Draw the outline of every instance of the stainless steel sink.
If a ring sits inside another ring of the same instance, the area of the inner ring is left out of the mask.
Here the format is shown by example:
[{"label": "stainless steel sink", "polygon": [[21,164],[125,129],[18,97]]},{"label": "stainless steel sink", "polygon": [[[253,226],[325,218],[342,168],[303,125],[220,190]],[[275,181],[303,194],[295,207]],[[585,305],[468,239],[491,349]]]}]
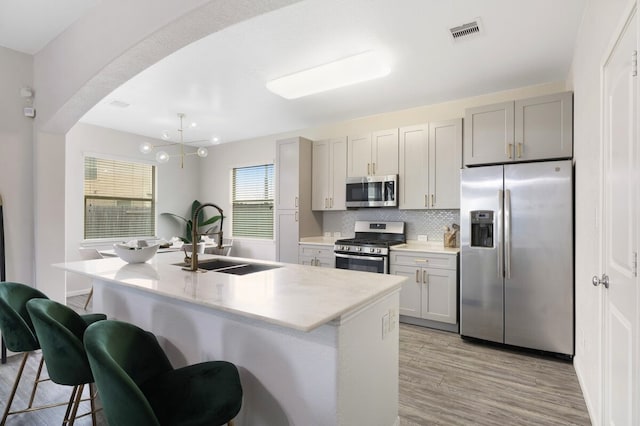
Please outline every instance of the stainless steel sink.
[{"label": "stainless steel sink", "polygon": [[[222,259],[210,259],[208,260],[202,260],[198,262],[198,268],[210,271],[238,275],[244,275],[277,268],[281,266],[245,262]],[[175,266],[188,267],[191,265],[187,263],[179,263]]]}]

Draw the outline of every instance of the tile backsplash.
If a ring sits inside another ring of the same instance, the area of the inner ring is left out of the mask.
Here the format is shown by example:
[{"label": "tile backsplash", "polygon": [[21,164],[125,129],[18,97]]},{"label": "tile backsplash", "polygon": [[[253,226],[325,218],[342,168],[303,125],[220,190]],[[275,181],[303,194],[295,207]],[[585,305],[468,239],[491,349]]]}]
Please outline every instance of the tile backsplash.
[{"label": "tile backsplash", "polygon": [[453,223],[460,224],[460,215],[459,210],[404,210],[385,208],[362,209],[323,213],[323,232],[340,232],[342,236],[351,237],[354,233],[355,220],[376,221],[400,221],[405,222],[407,239],[412,240],[417,240],[419,235],[427,235],[428,241],[443,241],[444,226],[449,226]]}]

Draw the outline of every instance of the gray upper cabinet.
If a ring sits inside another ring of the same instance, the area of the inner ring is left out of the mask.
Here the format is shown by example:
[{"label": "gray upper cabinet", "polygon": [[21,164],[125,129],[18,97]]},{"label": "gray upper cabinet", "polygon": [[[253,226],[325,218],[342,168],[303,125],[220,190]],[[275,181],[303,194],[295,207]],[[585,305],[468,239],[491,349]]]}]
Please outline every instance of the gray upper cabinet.
[{"label": "gray upper cabinet", "polygon": [[347,176],[352,177],[394,175],[398,174],[398,128],[350,136],[349,135],[347,145]]},{"label": "gray upper cabinet", "polygon": [[462,128],[462,119],[458,119],[404,127],[400,128],[399,165],[399,209],[459,209],[459,171],[461,166]]},{"label": "gray upper cabinet", "polygon": [[515,101],[470,108],[465,111],[463,159],[464,157],[464,166],[549,159],[572,158],[573,127],[572,114],[573,101],[572,91],[555,94]]}]

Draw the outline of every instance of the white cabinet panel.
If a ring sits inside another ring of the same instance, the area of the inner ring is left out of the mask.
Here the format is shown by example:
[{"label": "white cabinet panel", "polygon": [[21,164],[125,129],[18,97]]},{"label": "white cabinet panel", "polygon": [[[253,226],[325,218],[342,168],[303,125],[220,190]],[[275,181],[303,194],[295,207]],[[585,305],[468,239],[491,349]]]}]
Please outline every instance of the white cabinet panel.
[{"label": "white cabinet panel", "polygon": [[349,136],[347,141],[348,146],[347,161],[348,161],[347,174],[350,177],[394,175],[398,174],[398,129],[383,130],[365,134]]},{"label": "white cabinet panel", "polygon": [[429,189],[428,183],[429,179],[429,149],[428,145],[429,135],[429,128],[427,124],[424,124],[400,128],[399,161],[399,209],[424,209],[428,207]]},{"label": "white cabinet panel", "polygon": [[347,141],[345,137],[316,141],[313,142],[313,156],[312,203],[312,209],[321,211],[332,210],[346,210],[346,186],[345,186],[347,166]]},{"label": "white cabinet panel", "polygon": [[390,273],[396,275],[404,276],[408,278],[402,285],[400,296],[400,301],[399,314],[418,318],[422,318],[422,285],[420,273],[421,268],[417,267],[405,266],[400,265],[391,267]]},{"label": "white cabinet panel", "polygon": [[453,324],[457,323],[457,287],[456,283],[457,275],[455,270],[426,268],[422,270],[422,308],[421,317],[425,319]]},{"label": "white cabinet panel", "polygon": [[563,92],[544,96],[472,108],[465,110],[464,165],[492,164],[524,161],[571,158],[573,150],[573,92]]},{"label": "white cabinet panel", "polygon": [[457,119],[440,122],[429,123],[429,192],[430,196],[429,207],[439,209],[460,209],[460,171],[462,159],[462,119]]},{"label": "white cabinet panel", "polygon": [[399,209],[459,209],[459,176],[462,159],[462,119],[454,119],[445,121],[413,126],[404,127],[400,129],[400,138]]},{"label": "white cabinet panel", "polygon": [[537,160],[555,158],[568,158],[572,156],[572,142],[573,138],[572,125],[572,92],[563,93],[515,101],[515,160]]},{"label": "white cabinet panel", "polygon": [[465,114],[464,159],[464,165],[487,164],[511,161],[513,157],[514,129],[514,102],[509,102],[466,109]]},{"label": "white cabinet panel", "polygon": [[278,262],[293,263],[298,263],[298,243],[300,238],[299,231],[299,212],[296,210],[281,210],[277,212],[276,222],[277,250],[276,254]]},{"label": "white cabinet panel", "polygon": [[299,185],[300,179],[299,172],[300,166],[299,162],[300,154],[298,138],[293,138],[282,141],[278,141],[277,146],[276,179],[277,183],[276,190],[277,197],[276,208],[281,209],[293,209],[298,208],[299,200]]},{"label": "white cabinet panel", "polygon": [[299,263],[303,265],[315,266],[331,268],[335,268],[335,257],[333,249],[333,246],[320,245],[300,244],[299,249]]},{"label": "white cabinet panel", "polygon": [[348,139],[348,155],[347,153],[348,164],[347,175],[350,177],[366,176],[371,174],[371,134],[367,133],[368,134],[349,136]]},{"label": "white cabinet panel", "polygon": [[401,290],[400,297],[400,314],[407,316],[448,324],[456,324],[458,315],[457,254],[437,254],[425,252],[416,252],[396,251],[392,250],[390,262],[390,273],[408,277]]},{"label": "white cabinet panel", "polygon": [[398,128],[387,130],[374,132],[372,135],[371,159],[372,163],[370,174],[378,176],[394,175],[398,175]]},{"label": "white cabinet panel", "polygon": [[276,197],[277,201],[276,216],[276,260],[291,263],[298,263],[298,245],[300,238],[321,235],[322,231],[322,218],[320,214],[312,211],[311,187],[312,183],[311,175],[312,171],[312,141],[298,137],[276,141]]}]

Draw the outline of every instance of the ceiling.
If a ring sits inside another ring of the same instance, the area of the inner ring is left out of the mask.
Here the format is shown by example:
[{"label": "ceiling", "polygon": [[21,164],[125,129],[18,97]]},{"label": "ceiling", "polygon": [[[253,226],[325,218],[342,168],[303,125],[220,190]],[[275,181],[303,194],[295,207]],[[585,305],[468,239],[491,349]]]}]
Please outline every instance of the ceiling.
[{"label": "ceiling", "polygon": [[97,0],[0,0],[0,45],[23,53],[34,54],[38,52],[74,22],[101,1]]},{"label": "ceiling", "polygon": [[[323,125],[348,119],[542,83],[564,81],[569,70],[573,49],[586,0],[307,0],[238,24],[193,43],[150,67],[124,84],[100,102],[82,118],[82,122],[156,138],[166,131],[176,141],[179,124],[178,113],[186,114],[184,137],[186,141],[204,140],[207,146],[216,136],[222,143]],[[391,73],[383,78],[293,100],[286,100],[268,91],[264,84],[270,80],[368,50],[381,51],[390,61]],[[454,42],[448,29],[472,21],[480,17],[481,33]],[[84,0],[64,1],[70,3],[96,3]],[[198,127],[188,127],[195,121]]]}]

